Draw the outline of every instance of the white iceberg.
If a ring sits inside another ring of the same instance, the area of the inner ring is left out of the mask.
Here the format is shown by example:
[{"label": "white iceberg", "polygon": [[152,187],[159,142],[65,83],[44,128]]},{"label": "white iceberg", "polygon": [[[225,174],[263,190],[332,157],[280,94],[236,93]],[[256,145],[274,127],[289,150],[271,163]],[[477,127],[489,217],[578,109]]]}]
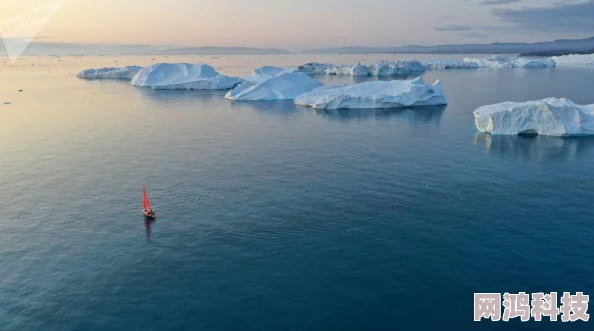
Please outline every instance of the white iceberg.
[{"label": "white iceberg", "polygon": [[265,66],[254,70],[252,74],[243,79],[247,82],[256,83],[260,83],[268,79],[276,77],[284,73],[290,72],[294,72],[296,70],[293,68],[286,68],[270,66]]},{"label": "white iceberg", "polygon": [[421,62],[414,60],[410,61],[381,61],[371,65],[366,65],[359,63],[355,65],[337,65],[322,63],[312,62],[298,67],[298,71],[303,73],[314,74],[342,75],[363,76],[380,76],[403,75],[407,75],[415,73],[421,73],[425,71],[425,68]]},{"label": "white iceberg", "polygon": [[413,80],[403,80],[381,81],[369,82],[348,86],[343,85],[322,87],[305,94],[297,97],[294,102],[299,105],[309,106],[318,109],[354,109],[377,108],[399,108],[406,107],[427,106],[446,105],[447,101],[439,81],[432,86],[425,84],[421,77]]},{"label": "white iceberg", "polygon": [[570,54],[572,55],[568,55],[553,57],[549,58],[554,61],[560,65],[594,65],[594,54],[581,55],[577,54]]},{"label": "white iceberg", "polygon": [[509,68],[551,68],[556,66],[555,60],[547,59],[529,59],[517,57],[504,56],[498,55],[485,58],[465,58],[463,62],[476,63],[479,68],[490,68],[494,69]]},{"label": "white iceberg", "polygon": [[211,66],[204,64],[192,64],[182,63],[178,64],[162,63],[149,66],[143,69],[132,79],[131,84],[135,86],[148,87],[158,90],[221,90],[233,88],[244,81],[239,78],[221,75]]},{"label": "white iceberg", "polygon": [[550,98],[541,100],[526,102],[507,102],[479,107],[474,111],[475,125],[479,131],[494,134],[508,135],[525,134],[533,134],[553,136],[578,135],[589,135],[594,133],[594,104],[585,106],[576,104],[569,100],[562,98]]},{"label": "white iceberg", "polygon": [[84,70],[77,74],[77,78],[96,79],[115,79],[130,80],[144,67],[136,66],[128,66],[124,67],[111,67],[96,69],[88,69]]},{"label": "white iceberg", "polygon": [[305,73],[294,73],[286,72],[257,84],[244,83],[238,86],[234,89],[228,92],[225,98],[232,100],[256,101],[271,100],[291,100],[298,96],[311,91],[316,88],[320,87],[324,85],[320,81],[313,79]]},{"label": "white iceberg", "polygon": [[375,64],[371,66],[371,75],[376,76],[406,75],[414,73],[421,73],[425,71],[425,68],[422,63],[416,60],[410,61],[382,61]]},{"label": "white iceberg", "polygon": [[427,69],[437,70],[450,69],[475,69],[479,67],[477,62],[470,62],[459,60],[434,60],[432,61],[422,61],[423,66]]}]

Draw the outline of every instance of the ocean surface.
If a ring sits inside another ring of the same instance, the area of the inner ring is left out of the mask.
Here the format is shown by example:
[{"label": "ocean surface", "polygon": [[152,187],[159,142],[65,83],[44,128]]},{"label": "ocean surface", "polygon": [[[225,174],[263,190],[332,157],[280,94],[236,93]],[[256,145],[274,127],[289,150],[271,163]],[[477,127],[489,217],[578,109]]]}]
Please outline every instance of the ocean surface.
[{"label": "ocean surface", "polygon": [[[544,69],[430,71],[423,76],[428,84],[440,78],[450,104],[446,107],[393,110],[316,111],[286,102],[232,102],[223,99],[225,92],[161,91],[134,87],[125,82],[76,79],[75,75],[82,68],[170,62],[206,62],[228,75],[246,75],[261,64],[295,66],[310,61],[342,63],[371,62],[382,59],[438,59],[452,56],[378,55],[280,55],[276,56],[76,57],[23,57],[14,63],[0,59],[0,330],[309,330],[592,330],[590,323],[532,322],[473,322],[473,293],[594,292],[594,138],[504,137],[477,133],[471,112],[479,106],[508,100],[525,101],[554,96],[585,104],[594,103],[594,67],[563,67]],[[158,221],[146,224],[141,214],[141,189],[146,182]],[[351,84],[375,78],[322,77],[323,82]]]}]

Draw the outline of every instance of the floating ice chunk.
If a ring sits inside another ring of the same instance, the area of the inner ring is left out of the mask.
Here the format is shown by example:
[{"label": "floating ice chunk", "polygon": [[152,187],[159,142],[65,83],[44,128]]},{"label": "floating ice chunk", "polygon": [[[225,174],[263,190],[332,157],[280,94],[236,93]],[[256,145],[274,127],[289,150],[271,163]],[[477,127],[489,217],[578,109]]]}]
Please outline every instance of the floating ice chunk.
[{"label": "floating ice chunk", "polygon": [[130,80],[143,68],[139,66],[127,66],[125,67],[112,67],[97,69],[87,69],[80,72],[77,76],[78,78],[97,79],[115,79]]},{"label": "floating ice chunk", "polygon": [[494,69],[509,68],[550,68],[555,67],[556,63],[550,59],[530,59],[515,57],[496,55],[491,57],[483,58],[465,58],[464,62],[476,63],[480,68],[490,68]]},{"label": "floating ice chunk", "polygon": [[305,73],[290,73],[286,72],[257,84],[244,83],[232,90],[224,97],[233,100],[247,100],[251,101],[262,100],[291,100],[298,96],[311,91],[323,85],[320,81],[313,79]]},{"label": "floating ice chunk", "polygon": [[421,78],[411,80],[403,80],[381,81],[369,82],[348,86],[343,85],[322,87],[295,98],[295,103],[299,105],[309,106],[318,109],[351,109],[374,108],[394,108],[424,106],[445,105],[447,101],[439,81],[431,86],[426,84]]},{"label": "floating ice chunk", "polygon": [[131,84],[135,86],[148,87],[158,90],[212,90],[231,89],[244,81],[239,78],[221,75],[211,66],[204,64],[190,64],[184,63],[178,64],[160,63],[149,66],[143,69],[132,79]]},{"label": "floating ice chunk", "polygon": [[524,134],[534,134],[554,136],[577,135],[589,135],[594,134],[594,105],[578,105],[567,99],[550,98],[542,100],[525,102],[507,102],[479,107],[474,111],[475,125],[479,131],[495,134],[509,135]]},{"label": "floating ice chunk", "polygon": [[425,71],[425,69],[421,62],[414,60],[412,61],[383,61],[370,65],[366,65],[359,63],[353,66],[345,65],[337,65],[313,62],[303,65],[298,67],[298,71],[310,74],[346,75],[361,76],[380,76],[403,75],[407,75],[413,73],[421,73]]},{"label": "floating ice chunk", "polygon": [[250,82],[256,83],[260,83],[268,79],[273,78],[287,72],[293,72],[296,70],[293,68],[285,68],[270,66],[265,66],[254,70],[252,74],[244,78],[245,81]]},{"label": "floating ice chunk", "polygon": [[432,61],[426,61],[422,62],[423,66],[427,69],[439,70],[448,69],[475,69],[479,67],[477,63],[458,60],[434,60]]},{"label": "floating ice chunk", "polygon": [[557,63],[557,64],[562,65],[594,65],[594,54],[581,55],[577,54],[573,54],[569,55],[553,57],[549,58]]}]

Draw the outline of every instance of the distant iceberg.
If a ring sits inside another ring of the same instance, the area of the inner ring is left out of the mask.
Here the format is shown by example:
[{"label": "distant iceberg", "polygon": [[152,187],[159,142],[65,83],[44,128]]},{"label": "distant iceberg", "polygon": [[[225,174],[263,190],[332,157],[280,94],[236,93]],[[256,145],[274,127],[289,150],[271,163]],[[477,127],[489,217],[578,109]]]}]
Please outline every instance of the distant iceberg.
[{"label": "distant iceberg", "polygon": [[349,86],[344,85],[321,87],[310,92],[295,98],[295,104],[312,107],[318,109],[354,109],[377,108],[395,108],[425,106],[446,105],[447,101],[439,81],[431,86],[426,84],[421,78],[411,80],[400,80],[368,82]]},{"label": "distant iceberg", "polygon": [[408,75],[414,73],[421,73],[425,71],[425,68],[421,62],[415,60],[411,61],[381,61],[371,65],[366,65],[359,63],[355,65],[338,65],[322,63],[312,62],[298,67],[298,71],[303,73],[314,74],[341,75],[364,76],[381,76]]},{"label": "distant iceberg", "polygon": [[494,69],[509,68],[552,68],[556,66],[555,60],[547,59],[530,59],[524,58],[496,55],[491,57],[483,58],[465,58],[463,62],[476,63],[479,68],[490,68]]},{"label": "distant iceberg", "polygon": [[243,83],[227,93],[225,98],[233,100],[255,101],[272,100],[291,100],[298,96],[311,91],[316,88],[323,86],[324,84],[317,80],[313,79],[305,73],[292,72],[286,72],[272,78],[267,79],[260,83]]},{"label": "distant iceberg", "polygon": [[132,79],[131,84],[135,86],[148,87],[158,90],[221,90],[233,88],[244,81],[239,78],[221,75],[211,66],[204,64],[191,64],[183,63],[179,64],[159,63],[150,66],[140,70],[136,76]]},{"label": "distant iceberg", "polygon": [[576,104],[569,100],[562,98],[549,98],[541,100],[520,103],[516,102],[505,102],[481,107],[474,111],[475,125],[479,131],[494,134],[508,135],[527,134],[533,134],[553,136],[580,135],[589,135],[594,134],[594,104],[584,106]]},{"label": "distant iceberg", "polygon": [[112,67],[97,69],[87,69],[80,72],[77,76],[78,78],[95,79],[113,79],[130,80],[144,67],[136,66],[128,66],[124,67]]},{"label": "distant iceberg", "polygon": [[479,67],[478,63],[474,62],[457,60],[436,60],[432,61],[422,61],[423,66],[427,69],[435,70],[452,69],[475,69]]},{"label": "distant iceberg", "polygon": [[260,83],[268,79],[273,78],[287,72],[293,72],[296,70],[293,68],[286,68],[270,66],[264,66],[255,70],[252,74],[244,78],[245,82]]},{"label": "distant iceberg", "polygon": [[562,65],[594,65],[594,54],[581,55],[575,54],[570,54],[572,55],[558,56],[549,58],[557,63],[557,64]]}]

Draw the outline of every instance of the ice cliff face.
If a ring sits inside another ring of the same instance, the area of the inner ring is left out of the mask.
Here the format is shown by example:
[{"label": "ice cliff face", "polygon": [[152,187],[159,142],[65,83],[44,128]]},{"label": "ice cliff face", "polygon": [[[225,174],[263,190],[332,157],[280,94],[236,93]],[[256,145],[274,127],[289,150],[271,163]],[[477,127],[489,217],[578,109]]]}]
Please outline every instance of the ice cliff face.
[{"label": "ice cliff face", "polygon": [[594,54],[580,55],[576,54],[573,54],[569,55],[554,57],[549,58],[557,63],[557,64],[562,65],[594,65]]},{"label": "ice cliff face", "polygon": [[474,111],[475,125],[479,131],[495,134],[509,135],[524,134],[534,134],[555,136],[576,135],[590,135],[594,133],[594,105],[578,105],[567,99],[550,98],[541,100],[525,102],[505,102],[481,107]]},{"label": "ice cliff face", "polygon": [[125,67],[115,67],[95,69],[87,69],[80,72],[77,76],[78,78],[95,79],[111,79],[130,80],[143,68],[139,66],[127,66]]},{"label": "ice cliff face", "polygon": [[509,68],[551,68],[556,66],[555,60],[547,59],[529,59],[517,57],[513,57],[496,55],[497,56],[493,56],[485,58],[465,58],[463,62],[476,63],[479,68],[490,68],[494,69]]},{"label": "ice cliff face", "polygon": [[295,98],[295,104],[312,107],[318,109],[347,109],[370,108],[392,108],[445,105],[447,101],[442,89],[441,85],[438,80],[434,85],[428,85],[420,78],[412,80],[403,80],[379,81],[363,83],[350,86],[345,85],[321,87],[310,92]]},{"label": "ice cliff face", "polygon": [[244,81],[239,78],[221,75],[211,66],[204,64],[190,64],[182,63],[178,64],[162,63],[158,63],[140,70],[136,76],[132,79],[131,84],[135,86],[148,87],[155,89],[195,90],[214,90],[231,89]]},{"label": "ice cliff face", "polygon": [[366,65],[359,63],[355,65],[337,65],[312,62],[298,67],[298,71],[303,73],[314,74],[342,75],[365,76],[381,76],[404,75],[408,75],[414,73],[421,73],[425,71],[425,68],[421,62],[415,60],[411,61],[383,61],[370,65]]},{"label": "ice cliff face", "polygon": [[474,69],[479,68],[478,63],[472,62],[453,60],[436,60],[432,61],[426,61],[422,62],[423,66],[427,69],[435,70],[454,69]]}]

